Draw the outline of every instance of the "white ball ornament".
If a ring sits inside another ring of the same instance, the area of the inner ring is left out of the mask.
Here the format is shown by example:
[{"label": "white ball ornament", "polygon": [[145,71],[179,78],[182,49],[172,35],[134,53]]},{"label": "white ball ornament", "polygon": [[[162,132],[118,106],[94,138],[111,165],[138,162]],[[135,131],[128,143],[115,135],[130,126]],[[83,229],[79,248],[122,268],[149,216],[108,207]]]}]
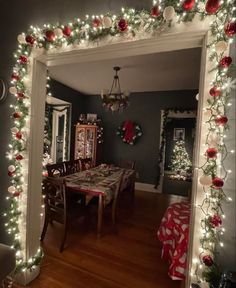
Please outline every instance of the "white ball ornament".
[{"label": "white ball ornament", "polygon": [[206,109],[205,111],[204,109],[204,116],[208,118],[212,116],[212,113],[210,109]]},{"label": "white ball ornament", "polygon": [[17,90],[16,87],[13,86],[9,88],[9,92],[14,95],[17,94]]},{"label": "white ball ornament", "polygon": [[173,19],[176,15],[174,8],[175,7],[169,6],[168,6],[164,9],[163,14],[163,18],[167,21],[173,20]]},{"label": "white ball ornament", "polygon": [[9,194],[10,193],[14,193],[16,190],[17,189],[13,186],[9,186],[8,189]]},{"label": "white ball ornament", "polygon": [[59,38],[63,37],[63,33],[62,29],[58,28],[54,29],[54,31],[55,35]]},{"label": "white ball ornament", "polygon": [[212,182],[212,177],[208,175],[202,175],[199,179],[200,184],[204,186],[211,186]]},{"label": "white ball ornament", "polygon": [[15,167],[14,165],[10,165],[8,168],[9,173],[10,172],[14,172],[16,168]]},{"label": "white ball ornament", "polygon": [[210,134],[208,138],[208,142],[211,147],[216,147],[220,142],[220,136],[217,134]]},{"label": "white ball ornament", "polygon": [[19,34],[17,38],[18,42],[21,44],[26,44],[25,35],[23,34]]},{"label": "white ball ornament", "polygon": [[105,15],[102,19],[102,25],[106,28],[111,28],[112,26],[112,19],[110,17],[106,16]]},{"label": "white ball ornament", "polygon": [[15,134],[16,133],[20,130],[16,127],[12,127],[11,130],[11,132]]},{"label": "white ball ornament", "polygon": [[221,53],[222,53],[226,50],[228,46],[227,42],[223,41],[219,41],[215,46],[216,52],[220,54]]}]

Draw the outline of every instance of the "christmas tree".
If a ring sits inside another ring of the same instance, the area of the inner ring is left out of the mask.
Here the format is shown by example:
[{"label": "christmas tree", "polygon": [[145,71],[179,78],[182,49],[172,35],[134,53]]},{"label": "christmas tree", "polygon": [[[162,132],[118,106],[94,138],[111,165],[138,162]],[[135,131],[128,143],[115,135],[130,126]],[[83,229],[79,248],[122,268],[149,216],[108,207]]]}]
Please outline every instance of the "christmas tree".
[{"label": "christmas tree", "polygon": [[186,179],[191,172],[192,164],[189,158],[189,156],[186,150],[185,145],[185,141],[181,139],[178,139],[175,144],[173,151],[173,153],[171,159],[171,163],[170,167],[172,172],[174,172],[176,177],[174,178],[181,179],[186,180]]}]

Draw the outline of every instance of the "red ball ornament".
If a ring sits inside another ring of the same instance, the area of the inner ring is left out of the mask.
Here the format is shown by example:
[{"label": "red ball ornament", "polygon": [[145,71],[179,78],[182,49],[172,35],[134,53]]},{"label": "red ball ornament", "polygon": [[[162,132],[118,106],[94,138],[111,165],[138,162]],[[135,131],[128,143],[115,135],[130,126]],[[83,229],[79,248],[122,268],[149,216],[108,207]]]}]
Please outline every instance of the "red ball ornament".
[{"label": "red ball ornament", "polygon": [[211,216],[209,217],[209,221],[211,225],[215,228],[221,226],[222,224],[222,220],[219,215],[215,214],[217,215]]},{"label": "red ball ornament", "polygon": [[15,135],[16,138],[20,140],[21,138],[22,140],[22,133],[21,132],[17,132]]},{"label": "red ball ornament", "polygon": [[183,9],[187,11],[191,10],[193,8],[195,4],[195,0],[185,0],[182,5]]},{"label": "red ball ornament", "polygon": [[13,74],[12,72],[11,78],[12,80],[19,81],[20,78],[18,74],[14,72]]},{"label": "red ball ornament", "polygon": [[14,172],[12,172],[8,171],[8,176],[11,177],[13,176]]},{"label": "red ball ornament", "polygon": [[35,41],[35,38],[31,35],[27,35],[25,38],[26,42],[31,45],[33,45]]},{"label": "red ball ornament", "polygon": [[232,62],[232,58],[230,56],[227,56],[223,57],[220,61],[220,63],[219,63],[221,67],[226,68],[228,68]]},{"label": "red ball ornament", "polygon": [[160,14],[160,10],[159,12],[158,6],[153,6],[151,10],[151,13],[150,13],[152,17],[158,17]]},{"label": "red ball ornament", "polygon": [[72,32],[70,27],[66,26],[65,26],[63,30],[62,29],[64,36],[69,37],[71,35],[71,31]]},{"label": "red ball ornament", "polygon": [[228,120],[227,116],[223,115],[220,116],[215,118],[215,123],[218,125],[222,125],[223,126],[227,124]]},{"label": "red ball ornament", "polygon": [[208,0],[206,3],[205,9],[208,14],[215,14],[218,10],[221,4],[219,3],[222,1],[218,0]]},{"label": "red ball ornament", "polygon": [[93,19],[92,23],[93,27],[97,28],[98,27],[101,25],[101,20],[98,18],[94,18],[96,19]]},{"label": "red ball ornament", "polygon": [[20,113],[16,112],[14,114],[13,112],[13,116],[16,120],[17,119],[21,117]]},{"label": "red ball ornament", "polygon": [[209,93],[212,97],[216,97],[220,96],[221,92],[221,90],[217,87],[215,86],[211,88],[209,92]]},{"label": "red ball ornament", "polygon": [[207,266],[209,267],[213,265],[213,260],[211,256],[209,255],[204,255],[202,258],[203,263]]},{"label": "red ball ornament", "polygon": [[222,188],[224,184],[224,182],[221,178],[217,177],[215,177],[212,181],[212,185],[216,188]]},{"label": "red ball ornament", "polygon": [[19,161],[23,159],[23,156],[19,154],[15,157],[17,158],[15,159]]},{"label": "red ball ornament", "polygon": [[20,63],[23,64],[27,63],[28,59],[25,55],[21,55],[19,58]]},{"label": "red ball ornament", "polygon": [[228,37],[232,37],[236,32],[236,20],[235,22],[231,22],[226,24],[224,28],[225,33]]},{"label": "red ball ornament", "polygon": [[12,195],[15,197],[19,197],[20,196],[20,192],[18,191],[14,192]]},{"label": "red ball ornament", "polygon": [[216,148],[209,148],[206,150],[206,154],[208,158],[216,158],[217,156],[217,152],[218,152]]},{"label": "red ball ornament", "polygon": [[128,26],[128,22],[124,19],[120,19],[118,23],[118,27],[121,32],[123,32],[127,30]]},{"label": "red ball ornament", "polygon": [[25,97],[24,93],[20,92],[19,93],[18,91],[17,96],[18,99],[25,98]]},{"label": "red ball ornament", "polygon": [[45,33],[46,39],[47,41],[51,42],[55,40],[56,36],[54,32],[55,31],[49,30],[48,29]]}]

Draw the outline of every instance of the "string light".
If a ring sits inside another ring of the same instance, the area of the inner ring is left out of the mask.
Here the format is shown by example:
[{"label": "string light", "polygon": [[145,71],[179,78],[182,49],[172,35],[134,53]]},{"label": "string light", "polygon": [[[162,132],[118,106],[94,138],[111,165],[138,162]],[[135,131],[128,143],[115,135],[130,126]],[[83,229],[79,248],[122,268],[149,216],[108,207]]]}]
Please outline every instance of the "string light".
[{"label": "string light", "polygon": [[[14,234],[15,241],[12,247],[17,248],[17,252],[22,258],[17,261],[17,271],[25,272],[29,269],[33,269],[39,264],[42,257],[42,252],[40,248],[35,255],[27,260],[22,256],[26,254],[22,245],[26,227],[26,220],[24,216],[26,207],[22,200],[22,193],[27,197],[28,183],[24,180],[27,179],[28,167],[20,160],[15,157],[20,153],[27,157],[26,143],[30,120],[29,114],[31,89],[26,84],[33,85],[27,77],[31,67],[30,53],[36,48],[42,48],[48,51],[52,49],[60,49],[71,44],[83,45],[87,41],[96,40],[108,35],[115,37],[127,33],[135,37],[137,31],[144,32],[163,31],[176,22],[172,19],[168,20],[164,17],[153,17],[148,10],[139,12],[132,9],[126,9],[122,7],[120,15],[112,15],[108,14],[92,16],[86,15],[86,19],[82,21],[78,19],[68,24],[72,33],[68,36],[61,32],[67,26],[61,25],[44,24],[42,28],[31,26],[27,33],[21,33],[18,37],[19,44],[13,56],[17,60],[13,70],[12,86],[16,89],[17,93],[12,93],[16,100],[17,105],[10,107],[15,110],[14,123],[17,132],[12,133],[12,140],[9,146],[9,150],[6,156],[9,160],[10,165],[15,166],[14,171],[8,170],[14,192],[9,192],[10,196],[6,197],[11,207],[9,213],[5,213],[9,220],[5,225],[9,234]],[[219,178],[214,181],[220,185],[227,179],[227,173],[233,172],[224,167],[223,161],[228,153],[226,146],[224,145],[226,125],[217,125],[220,120],[227,121],[221,117],[227,112],[225,107],[229,107],[233,104],[228,101],[230,87],[225,84],[231,67],[219,68],[219,56],[216,45],[225,37],[224,31],[225,23],[236,20],[233,14],[234,8],[231,0],[226,1],[217,15],[210,23],[210,27],[213,39],[208,48],[211,63],[215,65],[216,74],[210,84],[222,88],[222,95],[209,100],[203,109],[206,113],[210,112],[210,116],[205,116],[208,120],[203,122],[204,128],[208,129],[204,149],[211,148],[210,135],[221,135],[215,146],[220,150],[216,155],[218,161],[212,161],[208,156],[205,163],[199,170],[205,175],[215,175],[221,167],[223,178]],[[204,272],[204,267],[201,256],[205,253],[210,253],[217,243],[216,238],[219,233],[225,232],[225,228],[212,227],[221,223],[219,217],[225,220],[225,215],[220,210],[221,202],[227,199],[232,202],[232,197],[226,197],[222,187],[217,187],[213,185],[203,189],[204,193],[203,203],[195,206],[201,209],[204,215],[201,221],[201,231],[202,236],[199,246],[199,259],[194,256],[192,260],[191,277],[196,275],[194,266],[198,266]],[[191,21],[198,11],[184,11],[180,2],[173,3],[177,18],[179,22]],[[153,6],[158,5],[159,11],[166,12],[165,1],[159,1],[153,0]],[[93,22],[96,18],[101,20],[98,27],[94,26]],[[204,10],[201,15],[204,20],[209,15]],[[124,27],[119,24],[120,19],[126,20]],[[226,39],[229,44],[233,43],[233,38]],[[224,246],[223,242],[219,241],[220,248]],[[197,275],[198,279],[202,280],[202,275]],[[201,10],[200,3],[195,3]],[[57,37],[56,28],[60,32]],[[205,160],[205,150],[202,154]],[[229,151],[233,154],[234,150]]]}]

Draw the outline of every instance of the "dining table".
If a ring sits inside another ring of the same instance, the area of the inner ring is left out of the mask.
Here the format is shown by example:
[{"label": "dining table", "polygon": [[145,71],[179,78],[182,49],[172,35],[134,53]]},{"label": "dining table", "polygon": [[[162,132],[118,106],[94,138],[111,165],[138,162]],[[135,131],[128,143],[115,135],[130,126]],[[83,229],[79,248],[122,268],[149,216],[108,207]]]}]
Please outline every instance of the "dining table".
[{"label": "dining table", "polygon": [[114,183],[118,181],[122,174],[122,181],[120,191],[124,190],[129,186],[129,191],[132,195],[134,193],[135,181],[135,170],[122,168],[112,165],[101,164],[101,165],[92,168],[87,170],[77,172],[63,177],[65,181],[66,185],[69,189],[67,190],[71,191],[85,194],[89,198],[94,197],[98,197],[98,213],[97,232],[97,236],[100,237],[101,233],[102,224],[103,216],[103,208],[113,200],[114,194]]}]

